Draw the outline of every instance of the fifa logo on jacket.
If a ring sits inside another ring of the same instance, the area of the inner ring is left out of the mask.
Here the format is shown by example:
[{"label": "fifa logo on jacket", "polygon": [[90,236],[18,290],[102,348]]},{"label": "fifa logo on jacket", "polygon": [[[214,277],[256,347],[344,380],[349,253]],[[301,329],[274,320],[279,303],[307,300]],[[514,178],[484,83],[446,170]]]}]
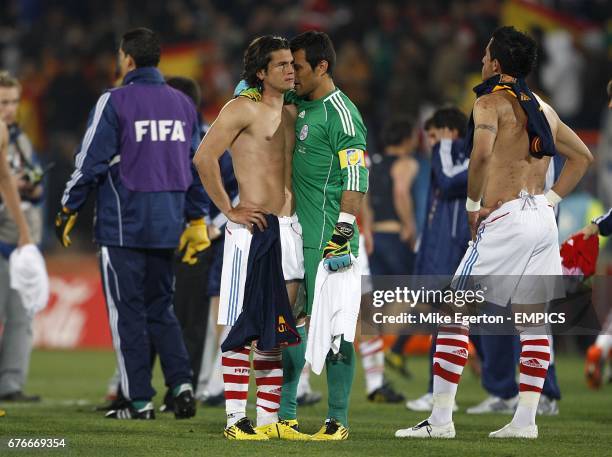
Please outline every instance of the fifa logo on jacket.
[{"label": "fifa logo on jacket", "polygon": [[185,142],[184,123],[178,120],[139,120],[134,122],[136,142],[142,142],[146,135],[149,137],[150,141],[176,141]]}]

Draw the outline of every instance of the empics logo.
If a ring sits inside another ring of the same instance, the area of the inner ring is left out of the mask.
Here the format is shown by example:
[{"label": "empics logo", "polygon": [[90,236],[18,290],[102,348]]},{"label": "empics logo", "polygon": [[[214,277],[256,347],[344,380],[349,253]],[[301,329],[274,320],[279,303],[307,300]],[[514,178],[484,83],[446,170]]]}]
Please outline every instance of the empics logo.
[{"label": "empics logo", "polygon": [[147,134],[150,138],[150,141],[176,141],[185,142],[185,135],[183,125],[184,123],[178,120],[140,120],[134,122],[136,141],[140,143]]}]

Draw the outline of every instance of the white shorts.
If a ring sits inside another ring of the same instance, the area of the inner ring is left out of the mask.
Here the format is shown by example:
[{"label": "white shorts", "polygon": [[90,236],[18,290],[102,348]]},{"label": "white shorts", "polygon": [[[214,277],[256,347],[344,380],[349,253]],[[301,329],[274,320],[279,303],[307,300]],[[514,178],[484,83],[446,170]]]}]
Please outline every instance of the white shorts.
[{"label": "white shorts", "polygon": [[[252,236],[251,232],[243,225],[228,221],[225,230],[224,253],[220,289],[218,325],[233,325],[241,313],[242,307],[250,247]],[[278,217],[279,222],[282,256],[282,267],[285,280],[302,280],[304,276],[303,243],[301,226],[296,215],[289,217]]]},{"label": "white shorts", "polygon": [[557,225],[553,208],[542,194],[533,196],[521,191],[519,198],[507,202],[488,216],[479,226],[475,243],[470,241],[469,246],[454,276],[452,286],[456,290],[475,288],[483,291],[486,301],[506,307],[508,303],[525,304],[545,303],[553,299],[563,296],[562,282],[549,278],[562,274]]}]

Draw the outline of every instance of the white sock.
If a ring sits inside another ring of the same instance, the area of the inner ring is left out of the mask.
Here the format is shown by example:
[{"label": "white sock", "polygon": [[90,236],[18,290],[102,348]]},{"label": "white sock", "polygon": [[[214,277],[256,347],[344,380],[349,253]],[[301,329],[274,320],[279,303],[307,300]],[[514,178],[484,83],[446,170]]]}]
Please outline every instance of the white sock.
[{"label": "white sock", "polygon": [[215,396],[223,393],[224,389],[223,376],[223,372],[221,364],[221,360],[222,354],[221,350],[219,349],[217,356],[213,365],[213,369],[211,372],[206,388],[207,393],[211,396]]},{"label": "white sock", "polygon": [[602,349],[602,355],[606,360],[612,347],[612,334],[599,334],[595,342],[596,346]]},{"label": "white sock", "polygon": [[547,330],[543,327],[541,328],[519,329],[520,333],[521,346],[519,384],[519,400],[517,409],[511,423],[515,426],[520,427],[535,425],[535,421],[539,399],[546,376],[550,360],[550,348],[548,335],[544,332]]},{"label": "white sock", "polygon": [[532,425],[535,425],[535,417],[537,413],[537,409],[541,392],[524,391],[519,393],[519,399],[516,411],[511,422],[513,426],[524,427]]},{"label": "white sock", "polygon": [[310,374],[310,365],[307,361],[304,366],[302,370],[298,384],[297,391],[297,396],[298,398],[304,395],[311,393],[312,391],[309,380]]},{"label": "white sock", "polygon": [[384,353],[383,351],[384,343],[381,337],[376,337],[369,340],[360,342],[359,347],[365,377],[366,389],[368,395],[383,386],[384,380]]}]

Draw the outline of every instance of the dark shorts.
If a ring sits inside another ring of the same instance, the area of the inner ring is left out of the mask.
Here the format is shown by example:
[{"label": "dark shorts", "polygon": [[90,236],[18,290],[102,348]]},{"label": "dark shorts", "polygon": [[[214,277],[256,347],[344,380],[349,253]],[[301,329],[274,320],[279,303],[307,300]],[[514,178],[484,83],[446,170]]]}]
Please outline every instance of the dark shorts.
[{"label": "dark shorts", "polygon": [[208,279],[207,295],[211,297],[220,295],[220,288],[223,259],[224,239],[225,230],[223,230],[221,236],[213,241],[210,248],[211,260]]}]

